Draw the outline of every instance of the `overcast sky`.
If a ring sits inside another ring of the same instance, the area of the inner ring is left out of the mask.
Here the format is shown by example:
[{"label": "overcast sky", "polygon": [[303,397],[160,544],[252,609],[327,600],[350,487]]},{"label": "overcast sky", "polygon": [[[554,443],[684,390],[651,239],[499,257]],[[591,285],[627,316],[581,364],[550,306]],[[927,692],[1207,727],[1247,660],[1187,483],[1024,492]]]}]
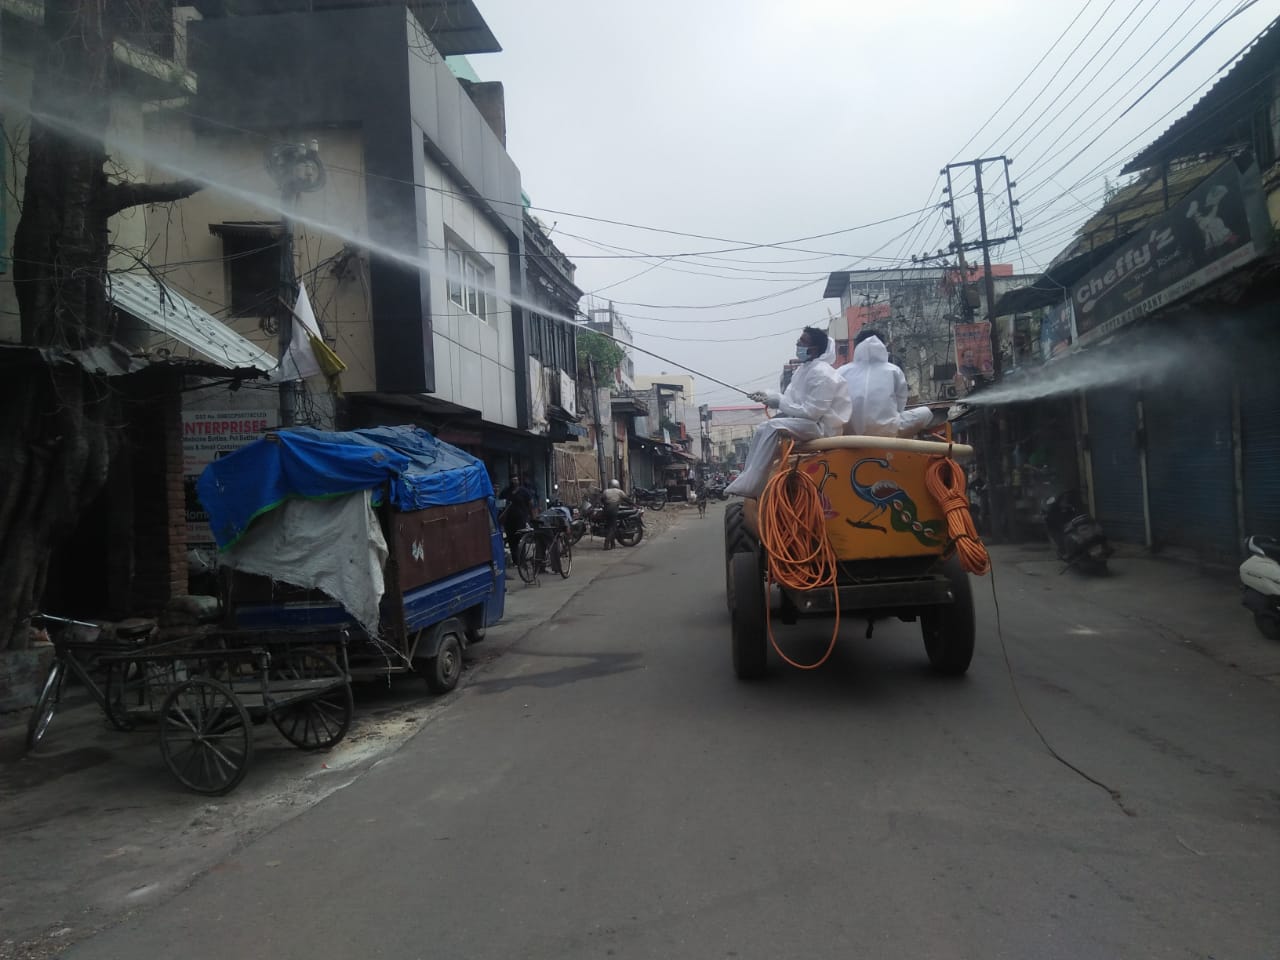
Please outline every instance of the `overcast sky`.
[{"label": "overcast sky", "polygon": [[[1031,273],[1062,249],[1124,163],[1189,108],[1228,62],[1275,16],[1274,3],[1256,2],[1221,29],[1123,119],[1115,119],[1221,19],[1250,0],[1008,0],[877,2],[862,0],[654,0],[641,4],[596,0],[476,0],[505,51],[470,58],[481,79],[505,82],[509,149],[536,208],[555,241],[578,264],[578,286],[616,304],[642,346],[749,390],[773,386],[801,325],[824,322],[838,304],[821,298],[831,270],[887,265],[949,241],[942,211],[916,212],[940,201],[938,171],[949,161],[1008,153],[1026,229],[995,258]],[[890,218],[892,222],[787,246],[664,260],[636,256],[698,253],[824,234]],[[734,393],[700,378],[699,402],[735,403]],[[576,214],[723,239],[698,239],[586,220]],[[637,371],[657,373],[675,366],[637,353]]]}]

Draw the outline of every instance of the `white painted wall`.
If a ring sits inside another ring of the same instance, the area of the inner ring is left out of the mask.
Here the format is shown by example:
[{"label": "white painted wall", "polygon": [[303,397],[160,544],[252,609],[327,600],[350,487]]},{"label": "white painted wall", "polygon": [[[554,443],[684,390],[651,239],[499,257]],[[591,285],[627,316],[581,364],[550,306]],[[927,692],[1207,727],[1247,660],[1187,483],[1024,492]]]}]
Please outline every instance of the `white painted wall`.
[{"label": "white painted wall", "polygon": [[[431,267],[431,307],[435,356],[436,398],[481,411],[484,420],[511,427],[517,427],[515,362],[510,297],[510,258],[507,239],[466,197],[454,195],[460,191],[437,164],[427,158],[424,172],[427,211],[428,257]],[[444,277],[446,230],[493,270],[492,304],[488,320],[482,320],[461,309],[449,299]]]}]

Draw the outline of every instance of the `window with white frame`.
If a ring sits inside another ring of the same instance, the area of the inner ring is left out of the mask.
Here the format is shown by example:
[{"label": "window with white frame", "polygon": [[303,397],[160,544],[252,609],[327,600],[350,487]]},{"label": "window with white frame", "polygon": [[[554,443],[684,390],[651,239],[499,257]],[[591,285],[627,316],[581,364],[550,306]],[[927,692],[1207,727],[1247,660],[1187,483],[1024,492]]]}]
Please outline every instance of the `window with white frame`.
[{"label": "window with white frame", "polygon": [[493,283],[493,270],[486,262],[452,244],[446,243],[446,254],[448,277],[447,282],[449,299],[463,310],[483,320],[492,322],[496,299],[489,291]]}]

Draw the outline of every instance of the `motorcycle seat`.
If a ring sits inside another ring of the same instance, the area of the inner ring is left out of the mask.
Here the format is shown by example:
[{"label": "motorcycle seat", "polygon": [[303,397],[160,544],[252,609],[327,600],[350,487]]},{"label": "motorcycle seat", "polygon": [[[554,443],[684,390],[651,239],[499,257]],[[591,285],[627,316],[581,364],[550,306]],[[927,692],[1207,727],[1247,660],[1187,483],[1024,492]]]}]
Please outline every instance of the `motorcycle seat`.
[{"label": "motorcycle seat", "polygon": [[1250,552],[1258,553],[1273,560],[1280,562],[1280,538],[1264,536],[1251,536],[1246,543]]}]

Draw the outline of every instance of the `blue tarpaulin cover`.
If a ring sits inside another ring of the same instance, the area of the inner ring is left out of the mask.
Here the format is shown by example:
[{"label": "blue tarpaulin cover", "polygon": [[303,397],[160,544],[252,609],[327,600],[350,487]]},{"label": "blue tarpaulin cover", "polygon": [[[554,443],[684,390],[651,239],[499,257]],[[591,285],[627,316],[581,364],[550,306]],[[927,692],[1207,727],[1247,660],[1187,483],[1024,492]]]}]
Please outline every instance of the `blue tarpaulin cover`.
[{"label": "blue tarpaulin cover", "polygon": [[197,483],[198,498],[207,512],[212,533],[220,549],[238,541],[255,518],[274,509],[290,498],[322,499],[373,489],[379,503],[384,495],[397,510],[406,511],[492,498],[494,491],[483,462],[414,426],[390,426],[331,433],[309,428],[286,429],[252,443],[206,466]]}]

